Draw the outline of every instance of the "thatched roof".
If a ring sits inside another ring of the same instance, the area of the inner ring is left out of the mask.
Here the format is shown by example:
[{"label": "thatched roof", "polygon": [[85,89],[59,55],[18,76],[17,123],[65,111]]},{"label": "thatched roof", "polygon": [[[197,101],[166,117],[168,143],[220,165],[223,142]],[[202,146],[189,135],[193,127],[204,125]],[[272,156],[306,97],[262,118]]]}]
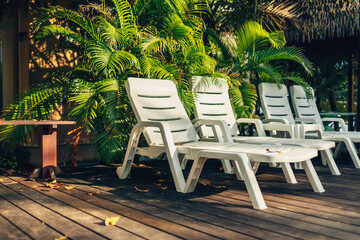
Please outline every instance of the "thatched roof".
[{"label": "thatched roof", "polygon": [[296,10],[297,16],[291,20],[287,20],[287,25],[285,33],[288,41],[293,42],[308,42],[312,40],[323,40],[331,38],[340,38],[358,36],[360,35],[360,0],[306,0],[298,1],[294,0],[289,2],[297,3]]}]

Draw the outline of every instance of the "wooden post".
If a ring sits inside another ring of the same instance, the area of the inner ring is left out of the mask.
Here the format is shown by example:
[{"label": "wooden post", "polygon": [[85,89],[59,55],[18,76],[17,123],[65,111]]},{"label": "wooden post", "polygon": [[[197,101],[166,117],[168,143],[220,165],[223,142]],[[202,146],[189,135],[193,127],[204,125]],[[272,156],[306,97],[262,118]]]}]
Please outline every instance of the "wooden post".
[{"label": "wooden post", "polygon": [[[350,52],[348,56],[348,112],[353,112],[354,108],[354,75],[353,58],[353,54]],[[351,132],[352,131],[354,130],[353,119],[351,116],[349,116],[348,121],[348,128]]]},{"label": "wooden post", "polygon": [[49,174],[51,178],[53,173],[54,175],[54,171],[57,167],[57,126],[55,125],[44,125],[42,126],[38,126],[38,137],[39,147],[38,166],[41,170],[41,174],[44,179]]}]

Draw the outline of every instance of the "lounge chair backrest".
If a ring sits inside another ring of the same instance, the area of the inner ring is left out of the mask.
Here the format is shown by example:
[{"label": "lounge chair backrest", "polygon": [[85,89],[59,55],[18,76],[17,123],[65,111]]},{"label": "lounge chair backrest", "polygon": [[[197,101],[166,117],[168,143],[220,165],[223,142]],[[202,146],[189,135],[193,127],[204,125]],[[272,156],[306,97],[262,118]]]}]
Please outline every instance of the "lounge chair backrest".
[{"label": "lounge chair backrest", "polygon": [[[128,96],[133,110],[138,121],[155,121],[166,122],[170,127],[173,137],[175,143],[193,142],[197,140],[197,134],[178,96],[176,85],[172,81],[168,80],[145,79],[141,78],[129,78],[125,84]],[[158,128],[147,128],[144,133],[146,139],[149,144],[155,144],[162,145],[163,142]]]},{"label": "lounge chair backrest", "polygon": [[[293,103],[294,111],[298,119],[299,118],[306,119],[306,118],[315,120],[316,123],[322,125],[320,126],[324,127],[317,107],[314,98],[310,99],[307,99],[306,94],[304,90],[301,86],[297,85],[295,85],[290,87],[291,98]],[[314,91],[311,87],[311,90],[314,97]]]},{"label": "lounge chair backrest", "polygon": [[[235,117],[233,111],[229,97],[228,90],[228,85],[225,79],[219,78],[215,80],[208,78],[197,76],[192,78],[191,84],[191,88],[194,93],[195,97],[195,118],[202,119],[220,120],[224,120],[228,125],[232,136],[236,136],[238,134],[238,130]],[[211,138],[214,136],[212,128],[203,125],[201,129],[200,129],[202,137]]]},{"label": "lounge chair backrest", "polygon": [[265,119],[284,119],[288,120],[290,124],[296,124],[289,104],[288,93],[286,86],[280,83],[280,89],[277,84],[273,83],[260,83],[258,89],[261,102],[261,105],[265,115]]}]

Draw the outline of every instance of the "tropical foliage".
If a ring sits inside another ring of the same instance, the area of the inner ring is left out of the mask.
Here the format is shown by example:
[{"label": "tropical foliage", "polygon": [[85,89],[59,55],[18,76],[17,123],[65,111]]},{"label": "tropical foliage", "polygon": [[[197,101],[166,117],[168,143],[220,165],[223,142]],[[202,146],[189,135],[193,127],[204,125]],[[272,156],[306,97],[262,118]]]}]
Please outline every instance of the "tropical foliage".
[{"label": "tropical foliage", "polygon": [[233,36],[229,35],[222,37],[217,34],[213,31],[208,30],[210,42],[214,43],[211,52],[221,64],[219,66],[237,76],[238,81],[241,81],[245,87],[238,87],[231,90],[231,94],[234,103],[242,102],[246,95],[247,102],[240,109],[238,104],[234,104],[235,109],[238,109],[237,113],[241,116],[251,116],[254,110],[257,97],[255,87],[246,86],[246,82],[256,85],[261,82],[274,82],[280,84],[286,79],[296,82],[304,87],[308,86],[299,74],[286,71],[287,64],[284,62],[292,62],[297,64],[308,74],[312,74],[314,68],[312,64],[303,54],[299,48],[289,46],[285,46],[286,42],[283,31],[278,31],[268,32],[258,23],[253,21],[249,21],[239,27]]},{"label": "tropical foliage", "polygon": [[[206,14],[208,6],[205,1],[198,0],[178,1],[153,1],[158,11],[157,17],[152,19],[154,26],[138,26],[142,13],[146,13],[148,1],[138,1],[132,6],[127,0],[113,0],[113,8],[92,4],[81,7],[79,11],[75,11],[56,6],[43,9],[42,14],[35,21],[36,38],[40,40],[60,36],[65,37],[65,48],[78,53],[80,65],[73,70],[62,74],[55,75],[45,83],[27,91],[13,104],[6,109],[4,117],[8,119],[35,119],[39,120],[48,118],[57,106],[70,102],[71,106],[70,116],[77,120],[78,126],[72,133],[76,136],[74,141],[76,145],[81,132],[96,133],[95,141],[100,155],[105,162],[112,162],[116,159],[121,159],[126,146],[129,133],[135,121],[124,88],[124,81],[130,76],[139,76],[170,79],[177,83],[179,90],[179,94],[190,113],[192,104],[192,97],[188,87],[186,79],[193,75],[208,75],[213,74],[215,67],[215,60],[206,54],[202,38],[202,32],[204,25],[199,15]],[[17,139],[24,134],[26,129],[10,127],[3,128],[1,134],[2,139]]]},{"label": "tropical foliage", "polygon": [[[107,163],[121,160],[125,151],[130,132],[135,121],[124,87],[125,80],[131,76],[164,79],[170,79],[176,83],[179,95],[188,113],[192,114],[193,98],[187,82],[195,75],[210,76],[214,79],[221,77],[228,80],[230,87],[230,94],[236,114],[241,117],[253,115],[257,99],[255,85],[260,81],[270,81],[281,82],[284,78],[302,82],[301,78],[294,74],[285,74],[284,60],[299,63],[309,74],[312,70],[312,65],[297,48],[284,46],[286,42],[282,31],[267,32],[259,23],[251,21],[245,23],[232,35],[226,39],[207,26],[203,19],[211,17],[208,0],[139,0],[135,1],[113,0],[97,4],[81,5],[76,11],[56,6],[44,8],[34,22],[35,41],[46,41],[50,39],[62,40],[62,51],[70,51],[77,57],[78,65],[72,70],[53,74],[43,83],[28,90],[6,109],[3,115],[6,119],[28,120],[33,119],[40,120],[47,119],[59,108],[69,109],[69,116],[77,121],[78,125],[69,133],[73,135],[74,150],[82,133],[94,133],[96,137],[94,141],[101,159]],[[0,140],[20,141],[28,130],[24,127],[7,126],[0,131]]]}]

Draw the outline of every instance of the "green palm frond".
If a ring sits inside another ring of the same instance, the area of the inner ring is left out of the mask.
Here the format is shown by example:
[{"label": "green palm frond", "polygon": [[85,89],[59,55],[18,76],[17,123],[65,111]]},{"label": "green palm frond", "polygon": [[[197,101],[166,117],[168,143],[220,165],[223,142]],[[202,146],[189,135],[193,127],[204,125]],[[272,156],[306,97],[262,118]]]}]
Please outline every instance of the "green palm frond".
[{"label": "green palm frond", "polygon": [[210,36],[211,40],[213,40],[220,49],[224,60],[227,61],[233,59],[233,57],[234,57],[230,47],[229,46],[213,29],[209,28],[207,28],[205,32]]},{"label": "green palm frond", "polygon": [[110,9],[106,7],[104,9],[104,6],[100,4],[88,3],[90,4],[85,4],[80,6],[79,9],[79,11],[83,11],[86,10],[91,11],[89,10],[94,10],[99,13],[100,13],[100,15],[106,19],[106,21],[110,22],[111,24],[115,24],[115,22],[114,18],[111,13],[111,9]]},{"label": "green palm frond", "polygon": [[99,30],[100,30],[102,36],[108,44],[117,48],[125,48],[134,42],[136,38],[136,32],[134,29],[122,28],[117,28],[116,26],[109,22],[104,18],[100,16],[96,18],[96,22]]},{"label": "green palm frond", "polygon": [[89,60],[92,68],[93,68],[99,73],[107,77],[109,77],[113,75],[117,72],[121,73],[128,69],[137,68],[138,66],[138,61],[136,57],[130,53],[126,51],[114,50],[104,45],[97,45],[93,44],[88,47],[87,50],[90,59]]},{"label": "green palm frond", "polygon": [[116,8],[117,12],[118,18],[121,28],[132,29],[136,29],[136,21],[134,17],[132,9],[130,3],[126,0],[113,0],[113,2]]},{"label": "green palm frond", "polygon": [[[44,120],[48,119],[55,107],[68,97],[68,87],[66,82],[56,81],[52,81],[52,82],[32,88],[19,95],[17,100],[16,100],[5,109],[2,117],[8,120]],[[28,128],[18,128],[14,126],[6,126],[1,128],[0,135],[0,141],[6,140],[12,140],[14,134],[16,129],[22,129],[22,132],[17,134],[23,136]]]},{"label": "green palm frond", "polygon": [[83,39],[81,35],[67,28],[61,26],[53,25],[48,25],[41,28],[41,29],[35,37],[37,39],[45,39],[49,37],[54,37],[60,35],[64,36],[79,44],[82,44],[84,40]]},{"label": "green palm frond", "polygon": [[159,60],[152,58],[150,58],[148,59],[151,66],[151,77],[158,79],[166,79],[175,81],[176,80],[181,78],[179,71],[179,70],[177,67],[177,66],[170,64],[162,64]]},{"label": "green palm frond", "polygon": [[262,26],[256,22],[250,21],[240,27],[236,32],[236,39],[237,47],[236,51],[239,56],[247,52],[251,52],[257,49],[260,49],[272,46],[272,47],[277,48],[283,47],[285,44],[285,38],[283,32],[279,31],[271,34],[265,30],[264,30]]},{"label": "green palm frond", "polygon": [[237,117],[247,117],[251,116],[255,108],[257,99],[257,95],[256,88],[253,84],[249,84],[245,82],[244,82],[239,85],[240,84],[230,84],[229,93],[235,113],[236,113]]},{"label": "green palm frond", "polygon": [[74,23],[89,34],[92,38],[97,39],[99,38],[93,26],[92,22],[85,18],[81,13],[68,9],[63,8],[59,6],[55,6],[43,9],[44,14],[40,15],[42,17],[36,18],[34,19],[35,31],[37,31],[41,28],[43,24],[47,22],[51,19],[55,19],[57,21],[53,24],[57,23],[61,23],[61,21],[65,20]]},{"label": "green palm frond", "polygon": [[293,61],[299,64],[305,69],[308,74],[311,74],[314,69],[313,65],[305,56],[301,51],[299,48],[293,47],[284,47],[279,49],[275,48],[270,48],[258,51],[256,54],[256,59],[254,59],[254,64],[259,64],[276,60],[288,60]]},{"label": "green palm frond", "polygon": [[137,0],[133,6],[132,8],[133,12],[133,15],[137,18],[139,18],[148,5],[152,0]]},{"label": "green palm frond", "polygon": [[170,40],[169,39],[165,39],[159,36],[151,35],[146,35],[148,36],[144,39],[143,40],[141,44],[142,49],[147,53],[151,55],[159,52],[163,52],[166,51],[167,48]]},{"label": "green palm frond", "polygon": [[187,7],[188,9],[188,13],[192,15],[209,15],[210,11],[211,11],[207,0],[189,0],[188,3]]}]

